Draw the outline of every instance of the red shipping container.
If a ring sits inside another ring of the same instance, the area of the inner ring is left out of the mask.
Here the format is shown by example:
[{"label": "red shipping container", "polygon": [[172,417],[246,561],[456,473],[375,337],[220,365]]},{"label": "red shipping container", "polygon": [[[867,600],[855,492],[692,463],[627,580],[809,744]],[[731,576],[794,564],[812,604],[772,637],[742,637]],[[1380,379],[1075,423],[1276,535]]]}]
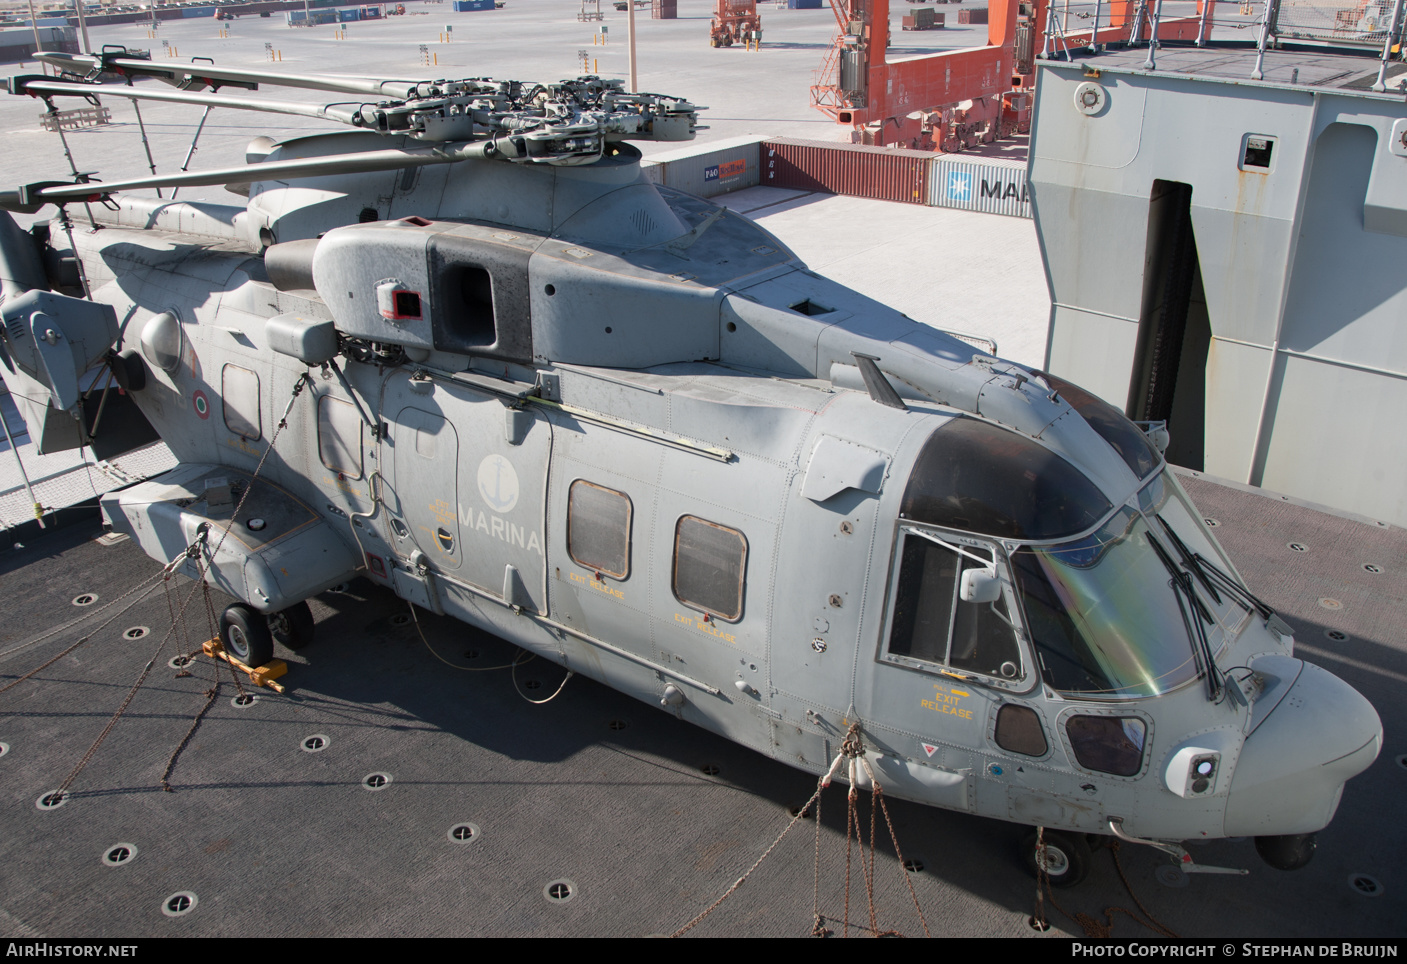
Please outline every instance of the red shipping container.
[{"label": "red shipping container", "polygon": [[652,19],[677,19],[677,0],[653,0],[652,5]]},{"label": "red shipping container", "polygon": [[926,204],[930,165],[933,155],[929,152],[780,138],[761,143],[761,185],[921,204]]},{"label": "red shipping container", "polygon": [[989,21],[988,9],[966,9],[958,12],[958,23],[963,24],[987,24]]}]

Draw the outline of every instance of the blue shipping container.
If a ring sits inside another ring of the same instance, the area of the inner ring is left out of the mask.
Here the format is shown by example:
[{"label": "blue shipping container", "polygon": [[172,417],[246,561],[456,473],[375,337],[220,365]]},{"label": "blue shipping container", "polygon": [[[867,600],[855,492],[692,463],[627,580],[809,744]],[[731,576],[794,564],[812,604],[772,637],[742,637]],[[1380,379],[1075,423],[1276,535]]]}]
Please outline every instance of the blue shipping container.
[{"label": "blue shipping container", "polygon": [[820,0],[788,0],[788,9],[820,9],[822,5]]},{"label": "blue shipping container", "polygon": [[456,12],[465,12],[485,10],[490,10],[494,9],[494,0],[454,0],[453,9]]},{"label": "blue shipping container", "polygon": [[360,20],[359,11],[355,8],[347,8],[337,10],[339,22],[350,22]]}]

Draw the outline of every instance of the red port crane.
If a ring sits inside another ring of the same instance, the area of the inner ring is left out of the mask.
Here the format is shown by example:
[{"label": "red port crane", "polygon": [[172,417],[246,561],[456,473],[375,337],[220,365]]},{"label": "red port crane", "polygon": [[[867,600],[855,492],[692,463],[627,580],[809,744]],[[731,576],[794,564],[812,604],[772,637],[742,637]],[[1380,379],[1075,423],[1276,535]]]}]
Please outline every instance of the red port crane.
[{"label": "red port crane", "polygon": [[[822,82],[812,86],[812,105],[852,129],[851,142],[954,152],[1029,129],[1034,57],[1043,49],[1049,0],[990,0],[987,44],[888,62],[889,0],[830,0],[840,29],[821,69]],[[1150,35],[1148,18],[1137,15],[1138,0],[1112,0],[1107,25],[1101,22],[1095,39],[1090,30],[1066,32],[1052,37],[1056,49],[1128,40],[1135,29],[1141,39]],[[1160,40],[1196,38],[1200,17],[1160,21]],[[1205,0],[1208,15],[1216,0]]]}]

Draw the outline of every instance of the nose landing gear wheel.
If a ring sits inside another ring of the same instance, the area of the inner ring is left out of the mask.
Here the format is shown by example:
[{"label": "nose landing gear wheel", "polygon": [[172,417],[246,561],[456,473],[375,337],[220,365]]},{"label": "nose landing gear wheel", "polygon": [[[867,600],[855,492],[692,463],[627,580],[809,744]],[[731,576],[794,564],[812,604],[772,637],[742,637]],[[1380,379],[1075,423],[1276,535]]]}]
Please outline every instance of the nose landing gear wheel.
[{"label": "nose landing gear wheel", "polygon": [[[1083,881],[1089,872],[1091,861],[1091,849],[1084,835],[1046,829],[1044,833],[1044,869],[1052,887],[1073,887]],[[1033,831],[1023,840],[1022,850],[1028,870],[1034,876],[1039,878],[1040,862],[1037,843],[1038,835]]]},{"label": "nose landing gear wheel", "polygon": [[292,651],[299,651],[313,641],[315,626],[314,619],[306,601],[302,601],[284,610],[266,617],[268,628],[274,639]]},{"label": "nose landing gear wheel", "polygon": [[225,609],[220,621],[220,636],[226,651],[238,661],[252,667],[258,667],[267,664],[273,657],[273,641],[266,618],[255,610],[245,604],[234,604]]}]

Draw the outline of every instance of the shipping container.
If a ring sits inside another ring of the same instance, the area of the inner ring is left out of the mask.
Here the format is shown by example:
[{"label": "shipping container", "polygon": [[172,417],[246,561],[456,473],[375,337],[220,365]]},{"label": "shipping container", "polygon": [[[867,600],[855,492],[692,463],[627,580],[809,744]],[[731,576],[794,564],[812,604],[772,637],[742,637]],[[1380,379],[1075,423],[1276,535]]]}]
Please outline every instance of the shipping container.
[{"label": "shipping container", "polygon": [[452,9],[456,12],[469,12],[495,9],[494,0],[454,0]]},{"label": "shipping container", "polygon": [[958,12],[958,18],[957,22],[960,24],[988,24],[988,10],[984,8],[982,9],[966,9]]},{"label": "shipping container", "polygon": [[337,22],[337,10],[313,10],[309,13],[302,10],[291,10],[286,13],[287,23],[291,26],[297,24],[301,25],[309,23],[313,25],[333,23]]},{"label": "shipping container", "polygon": [[924,30],[933,29],[935,25],[935,14],[933,8],[918,7],[910,9],[910,13],[902,18],[901,24],[902,30]]},{"label": "shipping container", "polygon": [[[0,63],[26,63],[33,60],[35,48],[33,27],[0,30]],[[43,50],[76,54],[81,51],[76,28],[61,24],[52,26],[39,26],[38,31]]]},{"label": "shipping container", "polygon": [[677,0],[652,0],[652,19],[677,19],[678,15],[677,4]]},{"label": "shipping container", "polygon": [[787,0],[787,5],[789,9],[820,9],[822,6],[822,0]]},{"label": "shipping container", "polygon": [[358,8],[344,8],[337,10],[337,17],[339,22],[353,22],[360,20],[360,14]]},{"label": "shipping container", "polygon": [[708,197],[759,185],[759,138],[755,136],[741,136],[654,155],[645,164],[647,176],[657,183],[703,197]]},{"label": "shipping container", "polygon": [[[923,30],[945,29],[945,14],[935,14],[930,10],[919,8],[914,10],[913,14],[903,16],[901,20],[901,28],[906,31]],[[928,17],[916,16],[920,11],[928,13]]]},{"label": "shipping container", "polygon": [[928,168],[933,156],[930,152],[778,138],[765,141],[761,144],[762,185],[922,204],[927,203],[929,180]]},{"label": "shipping container", "polygon": [[1033,217],[1025,163],[988,158],[968,158],[961,155],[934,154],[930,169],[931,180],[928,195],[929,205],[955,208],[1028,218]]}]

